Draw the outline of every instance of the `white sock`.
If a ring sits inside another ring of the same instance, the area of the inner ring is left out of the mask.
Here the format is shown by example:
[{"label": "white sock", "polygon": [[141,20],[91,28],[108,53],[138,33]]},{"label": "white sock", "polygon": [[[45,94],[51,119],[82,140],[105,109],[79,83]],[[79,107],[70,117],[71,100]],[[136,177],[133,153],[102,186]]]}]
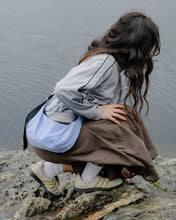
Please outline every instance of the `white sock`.
[{"label": "white sock", "polygon": [[53,177],[59,174],[63,173],[63,164],[58,164],[49,162],[45,162],[43,168],[43,169],[47,176],[52,177]]},{"label": "white sock", "polygon": [[87,181],[92,179],[97,176],[97,175],[101,170],[103,167],[104,166],[97,166],[90,162],[88,162],[85,167],[83,172],[81,176],[83,180],[86,180]]}]

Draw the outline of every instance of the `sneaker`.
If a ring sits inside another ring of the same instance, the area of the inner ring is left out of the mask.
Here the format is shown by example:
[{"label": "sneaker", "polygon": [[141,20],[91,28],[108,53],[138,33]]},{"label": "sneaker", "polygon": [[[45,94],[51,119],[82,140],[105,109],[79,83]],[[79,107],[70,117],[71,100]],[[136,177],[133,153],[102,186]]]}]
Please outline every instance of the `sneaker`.
[{"label": "sneaker", "polygon": [[83,180],[80,176],[81,175],[77,175],[75,183],[75,190],[79,192],[86,192],[103,191],[107,191],[115,189],[123,185],[123,181],[119,178],[115,179],[111,181],[107,178],[102,178],[104,177],[97,176],[94,178],[88,181]]},{"label": "sneaker", "polygon": [[29,168],[29,172],[32,177],[38,182],[40,183],[40,184],[44,189],[46,191],[52,196],[58,196],[60,194],[58,178],[54,177],[50,177],[46,175],[43,169],[44,162],[42,161],[41,161],[34,164]]}]

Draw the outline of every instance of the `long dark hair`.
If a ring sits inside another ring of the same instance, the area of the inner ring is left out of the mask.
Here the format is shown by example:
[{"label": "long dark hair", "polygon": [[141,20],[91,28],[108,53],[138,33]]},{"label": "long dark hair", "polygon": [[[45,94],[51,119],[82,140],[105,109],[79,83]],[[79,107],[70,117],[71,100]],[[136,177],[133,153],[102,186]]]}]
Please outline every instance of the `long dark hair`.
[{"label": "long dark hair", "polygon": [[[127,108],[127,99],[129,99],[132,106],[132,114],[135,116],[136,120],[140,121],[138,114],[140,114],[145,100],[147,107],[147,114],[149,109],[149,105],[146,98],[148,90],[149,84],[149,76],[153,69],[153,62],[152,57],[158,55],[160,52],[160,43],[159,30],[157,25],[150,18],[143,14],[138,12],[131,12],[124,15],[115,23],[111,27],[104,35],[101,39],[97,39],[92,41],[83,57],[79,61],[78,65],[83,61],[89,57],[94,56],[98,54],[111,54],[115,59],[123,70],[128,82],[128,90],[124,99],[124,104]],[[143,84],[145,84],[144,93],[142,90]],[[131,99],[132,96],[133,102]]]}]

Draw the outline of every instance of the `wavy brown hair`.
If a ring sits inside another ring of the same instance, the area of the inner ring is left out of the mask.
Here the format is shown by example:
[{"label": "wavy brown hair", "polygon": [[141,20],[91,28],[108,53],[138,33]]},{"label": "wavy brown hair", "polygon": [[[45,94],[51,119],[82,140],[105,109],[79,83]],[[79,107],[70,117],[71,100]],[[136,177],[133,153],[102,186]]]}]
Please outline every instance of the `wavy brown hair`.
[{"label": "wavy brown hair", "polygon": [[[128,108],[126,103],[128,98],[132,107],[132,111],[131,113],[135,116],[136,120],[140,122],[138,114],[140,114],[145,100],[147,107],[146,115],[149,110],[149,106],[148,102],[146,98],[148,90],[149,84],[149,76],[153,69],[153,62],[152,57],[158,55],[160,52],[160,43],[159,30],[157,25],[150,18],[143,14],[139,12],[131,12],[122,16],[117,22],[113,24],[107,32],[99,39],[93,40],[84,56],[79,60],[79,64],[86,59],[90,57],[94,56],[98,54],[111,54],[115,59],[123,70],[128,82],[128,90],[124,99],[124,104],[128,112],[130,112]],[[142,90],[143,84],[145,84],[144,92]]]}]

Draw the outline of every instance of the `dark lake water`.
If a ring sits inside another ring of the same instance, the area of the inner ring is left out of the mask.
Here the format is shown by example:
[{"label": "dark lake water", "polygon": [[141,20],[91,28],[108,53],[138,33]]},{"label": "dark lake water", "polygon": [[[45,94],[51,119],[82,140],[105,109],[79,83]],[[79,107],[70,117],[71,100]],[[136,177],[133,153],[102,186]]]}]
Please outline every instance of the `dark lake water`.
[{"label": "dark lake water", "polygon": [[136,10],[141,11],[152,17],[155,22],[159,25],[162,45],[162,49],[155,66],[151,79],[150,89],[148,98],[150,105],[149,121],[145,119],[144,120],[149,132],[161,155],[169,157],[176,157],[176,52],[176,30],[175,26],[176,14],[176,0],[114,0],[91,0],[87,1],[77,0],[66,0],[62,1],[54,0],[32,0],[28,1],[24,0],[0,0],[0,97],[0,146],[3,148],[21,150],[24,119],[29,110],[42,101],[52,92],[55,85],[77,62],[93,39],[105,32],[123,13],[132,10]]}]

